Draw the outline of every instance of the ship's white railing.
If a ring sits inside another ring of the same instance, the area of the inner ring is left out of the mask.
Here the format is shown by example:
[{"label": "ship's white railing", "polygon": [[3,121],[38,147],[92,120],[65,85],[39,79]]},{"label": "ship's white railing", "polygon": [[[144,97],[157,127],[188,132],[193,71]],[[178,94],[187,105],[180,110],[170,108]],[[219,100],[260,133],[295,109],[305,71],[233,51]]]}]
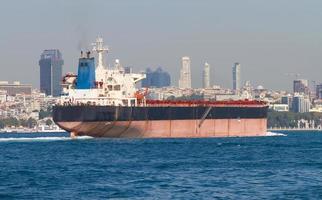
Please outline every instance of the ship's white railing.
[{"label": "ship's white railing", "polygon": [[66,98],[62,97],[62,98],[58,100],[57,104],[62,106],[77,105],[87,105],[106,106],[141,106],[145,105],[145,101],[141,102],[138,102],[137,98],[116,98],[106,97],[102,97],[88,98],[90,97],[84,98],[69,98],[71,97]]}]

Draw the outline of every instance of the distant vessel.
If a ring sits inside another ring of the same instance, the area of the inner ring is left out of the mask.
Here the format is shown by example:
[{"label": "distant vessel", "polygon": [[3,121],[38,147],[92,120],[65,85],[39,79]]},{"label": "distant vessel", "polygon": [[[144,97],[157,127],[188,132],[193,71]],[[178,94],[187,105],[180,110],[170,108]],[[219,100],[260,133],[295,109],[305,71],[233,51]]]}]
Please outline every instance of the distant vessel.
[{"label": "distant vessel", "polygon": [[149,100],[145,98],[147,91],[139,91],[135,88],[135,84],[145,78],[145,74],[137,74],[125,71],[117,59],[113,69],[108,69],[103,66],[103,55],[108,49],[103,46],[103,38],[98,38],[92,51],[98,54],[98,62],[95,68],[95,59],[91,56],[91,52],[82,53],[79,59],[78,74],[67,74],[63,79],[64,93],[53,109],[53,118],[56,124],[63,129],[70,132],[72,136],[86,135],[96,137],[154,137],[158,138],[171,137],[220,137],[243,136],[262,136],[266,134],[267,128],[267,105],[263,102],[253,101],[167,101]]},{"label": "distant vessel", "polygon": [[38,125],[40,126],[36,127],[35,132],[42,133],[51,133],[51,132],[55,133],[62,132],[66,132],[65,130],[61,129],[56,125],[50,125],[52,126],[44,125]]}]

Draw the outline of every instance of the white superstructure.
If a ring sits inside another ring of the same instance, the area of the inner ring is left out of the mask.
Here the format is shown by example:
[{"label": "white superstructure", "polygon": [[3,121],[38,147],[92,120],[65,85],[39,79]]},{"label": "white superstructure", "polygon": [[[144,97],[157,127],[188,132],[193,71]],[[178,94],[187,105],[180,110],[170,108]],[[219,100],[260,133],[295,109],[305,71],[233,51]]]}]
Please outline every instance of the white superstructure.
[{"label": "white superstructure", "polygon": [[145,78],[145,74],[125,73],[125,72],[119,60],[116,60],[114,68],[107,68],[104,64],[104,55],[108,50],[108,48],[104,47],[102,38],[97,38],[93,51],[97,53],[97,62],[95,71],[96,87],[89,89],[76,89],[75,83],[77,76],[73,76],[69,75],[64,82],[63,87],[63,96],[62,94],[59,104],[76,104],[103,105],[126,106],[135,106],[141,103],[145,103],[139,99],[136,87],[135,88],[136,83]]},{"label": "white superstructure", "polygon": [[186,57],[182,57],[182,67],[180,71],[179,88],[191,88],[191,72],[190,65],[191,63],[190,58],[185,56]]}]

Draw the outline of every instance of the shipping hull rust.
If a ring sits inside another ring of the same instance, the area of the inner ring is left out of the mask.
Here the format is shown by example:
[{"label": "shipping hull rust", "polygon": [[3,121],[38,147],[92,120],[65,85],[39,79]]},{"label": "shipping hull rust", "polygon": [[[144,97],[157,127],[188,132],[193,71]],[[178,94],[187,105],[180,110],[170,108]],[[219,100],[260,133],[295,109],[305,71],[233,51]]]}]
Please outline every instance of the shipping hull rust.
[{"label": "shipping hull rust", "polygon": [[88,122],[77,121],[73,122],[69,121],[67,122],[61,121],[56,123],[62,128],[72,133],[77,136],[83,136],[83,135],[95,137],[124,137],[137,138],[135,137],[148,138],[185,138],[208,137],[236,137],[259,136],[265,136],[267,131],[267,118],[255,118],[253,119],[216,119],[194,120],[159,120],[125,121],[110,121]]}]

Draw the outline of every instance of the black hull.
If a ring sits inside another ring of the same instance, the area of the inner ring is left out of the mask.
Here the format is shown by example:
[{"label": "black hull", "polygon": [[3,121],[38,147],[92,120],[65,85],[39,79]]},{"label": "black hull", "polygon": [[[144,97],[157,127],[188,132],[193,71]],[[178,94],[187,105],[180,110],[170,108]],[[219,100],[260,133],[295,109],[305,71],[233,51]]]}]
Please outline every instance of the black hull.
[{"label": "black hull", "polygon": [[127,107],[105,106],[54,106],[53,111],[53,120],[56,122],[66,122],[81,121],[85,122],[114,121],[133,121],[156,120],[199,120],[205,117],[204,119],[262,119],[267,118],[267,106],[249,107],[212,107],[209,111],[209,107],[202,106],[198,107],[171,107],[173,106],[165,107]]}]

